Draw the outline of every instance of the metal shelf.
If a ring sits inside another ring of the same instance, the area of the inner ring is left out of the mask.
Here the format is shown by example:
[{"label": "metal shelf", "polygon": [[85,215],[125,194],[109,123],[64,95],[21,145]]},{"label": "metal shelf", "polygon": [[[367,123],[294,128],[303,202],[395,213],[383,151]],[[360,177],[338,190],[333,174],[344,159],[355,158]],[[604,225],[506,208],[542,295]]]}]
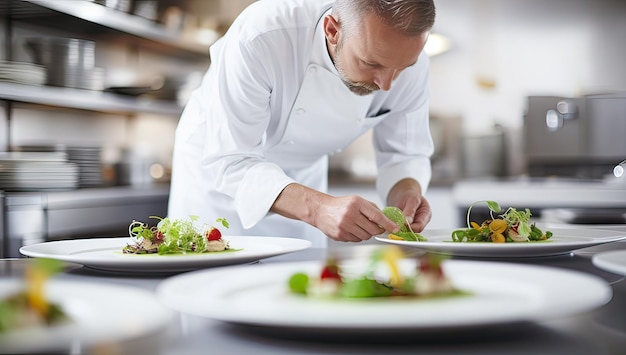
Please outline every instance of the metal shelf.
[{"label": "metal shelf", "polygon": [[95,111],[99,112],[122,113],[151,113],[175,116],[178,117],[182,112],[182,108],[177,103],[173,102],[155,100],[144,98],[131,98],[105,92],[46,86],[36,86],[19,84],[4,82],[0,82],[0,100],[29,103],[59,107]]},{"label": "metal shelf", "polygon": [[[181,36],[177,33],[169,30],[159,24],[141,17],[119,11],[85,0],[12,0],[0,5],[0,13],[8,13],[14,20],[22,20],[41,25],[67,29],[70,25],[79,27],[83,31],[95,32],[108,30],[129,35],[141,39],[150,41],[154,44],[168,48],[181,50],[185,53],[195,55],[208,57],[208,45]],[[60,15],[63,21],[59,21]]]}]

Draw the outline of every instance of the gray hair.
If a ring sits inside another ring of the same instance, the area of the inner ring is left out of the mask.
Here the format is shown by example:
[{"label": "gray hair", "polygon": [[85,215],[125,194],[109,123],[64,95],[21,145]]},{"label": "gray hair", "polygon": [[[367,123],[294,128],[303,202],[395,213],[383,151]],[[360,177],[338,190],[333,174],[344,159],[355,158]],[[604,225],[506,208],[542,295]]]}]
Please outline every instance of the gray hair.
[{"label": "gray hair", "polygon": [[337,17],[340,24],[348,32],[357,32],[359,24],[366,14],[373,13],[394,28],[403,32],[410,36],[416,36],[431,30],[434,24],[435,18],[435,6],[433,0],[336,0],[333,6],[333,12]]}]

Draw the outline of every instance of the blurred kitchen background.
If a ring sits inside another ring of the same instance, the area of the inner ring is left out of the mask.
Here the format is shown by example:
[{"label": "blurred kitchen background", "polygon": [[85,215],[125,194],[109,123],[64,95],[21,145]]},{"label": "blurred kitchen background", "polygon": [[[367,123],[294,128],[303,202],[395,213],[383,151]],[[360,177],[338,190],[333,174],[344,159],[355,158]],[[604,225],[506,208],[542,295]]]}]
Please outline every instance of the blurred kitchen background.
[{"label": "blurred kitchen background", "polygon": [[[1,232],[0,256],[19,256],[18,246],[47,240],[124,235],[130,221],[165,215],[174,131],[185,102],[209,65],[208,48],[252,0],[0,0],[0,148]],[[435,142],[432,183],[426,195],[434,209],[430,229],[462,227],[467,206],[475,200],[493,199],[505,206],[530,207],[543,223],[626,224],[626,182],[612,174],[614,166],[626,158],[626,1],[620,0],[435,0],[439,16],[428,49],[431,58],[431,129]],[[383,207],[372,186],[376,168],[368,134],[343,151],[331,157],[331,192],[335,194],[362,194]]]}]

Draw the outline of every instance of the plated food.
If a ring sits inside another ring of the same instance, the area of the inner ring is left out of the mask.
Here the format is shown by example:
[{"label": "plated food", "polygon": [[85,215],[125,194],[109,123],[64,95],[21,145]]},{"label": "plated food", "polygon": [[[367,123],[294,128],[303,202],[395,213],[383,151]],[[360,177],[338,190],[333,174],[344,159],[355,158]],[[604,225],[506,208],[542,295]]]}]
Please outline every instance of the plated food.
[{"label": "plated food", "polygon": [[[340,266],[335,258],[329,258],[317,274],[308,274],[304,272],[294,273],[289,279],[288,285],[291,293],[309,297],[340,298],[402,297],[442,297],[465,294],[454,287],[450,279],[445,273],[441,265],[443,258],[435,255],[427,255],[418,259],[414,267],[404,271],[400,264],[406,257],[401,248],[394,246],[390,246],[385,248],[381,248],[372,253],[370,262],[362,272],[351,275]],[[385,267],[390,272],[383,276],[377,273],[380,267]]]},{"label": "plated food", "polygon": [[[550,239],[553,233],[549,231],[544,232],[535,225],[537,224],[530,222],[531,212],[527,207],[523,212],[511,207],[499,214],[502,210],[498,202],[485,200],[472,203],[469,207],[467,213],[467,228],[454,230],[451,234],[451,241],[460,243],[469,242],[507,243],[512,242],[527,242],[544,241]],[[388,238],[392,240],[423,242],[429,240],[421,234],[413,232],[410,228],[402,211],[396,207],[384,207],[383,212],[386,216],[394,221],[400,228],[399,233],[392,233],[388,234]],[[489,208],[491,218],[483,221],[480,224],[474,221],[470,221],[470,214],[473,207],[477,204],[485,202]]]},{"label": "plated food", "polygon": [[421,232],[428,240],[424,242],[413,242],[401,240],[393,240],[383,235],[374,238],[378,241],[389,244],[395,244],[428,252],[463,257],[498,258],[520,258],[554,256],[569,254],[576,250],[603,244],[626,240],[626,233],[618,231],[587,228],[551,228],[552,236],[549,240],[534,242],[527,242],[517,243],[513,242],[505,243],[479,242],[452,242],[451,235],[458,229],[428,229]]},{"label": "plated food", "polygon": [[[520,322],[552,320],[593,309],[607,303],[611,298],[611,288],[605,280],[591,274],[533,265],[491,261],[445,260],[440,265],[456,290],[462,290],[465,294],[459,297],[355,297],[347,298],[325,297],[310,297],[293,293],[288,286],[290,278],[296,273],[318,275],[326,263],[322,261],[269,263],[198,271],[173,276],[161,282],[156,291],[158,299],[165,305],[180,312],[230,323],[276,328],[290,333],[299,331],[309,336],[318,333],[338,335],[343,334],[366,334],[377,335],[403,331],[414,333],[452,332],[473,327],[516,325]],[[338,265],[346,275],[358,277],[372,261],[366,258],[338,260]],[[409,273],[417,267],[417,260],[410,258],[398,263],[402,272]],[[392,271],[381,268],[379,278],[390,277]],[[419,245],[427,243],[405,242]]]},{"label": "plated food", "polygon": [[[467,229],[463,229],[455,230],[452,234],[452,241],[457,242],[488,242],[495,243],[528,242],[544,241],[551,238],[553,234],[551,231],[544,232],[533,223],[529,222],[532,215],[528,207],[523,211],[510,207],[502,213],[498,215],[502,210],[500,206],[496,201],[479,201],[471,204],[468,209],[467,214]],[[472,207],[477,204],[485,202],[489,208],[491,219],[488,219],[479,224],[470,220],[470,215]],[[498,214],[494,217],[494,213]]]},{"label": "plated food", "polygon": [[20,289],[0,299],[0,334],[28,328],[45,327],[52,326],[67,322],[71,320],[63,308],[58,304],[49,300],[45,292],[45,286],[48,279],[54,274],[61,270],[62,264],[56,260],[48,259],[36,259],[27,265],[25,272],[24,283]]},{"label": "plated food", "polygon": [[[190,216],[188,220],[164,218],[153,216],[152,218],[160,220],[156,226],[150,227],[145,222],[133,221],[129,226],[129,236],[133,239],[133,243],[129,244],[122,248],[122,252],[126,254],[185,254],[213,252],[233,251],[228,242],[222,238],[222,233],[217,227],[210,225],[204,225],[200,232],[195,224],[199,218],[196,216]],[[230,227],[227,220],[223,218],[218,218],[216,222],[221,223],[224,228]]]},{"label": "plated food", "polygon": [[128,245],[137,242],[130,237],[94,238],[54,241],[39,243],[21,247],[20,253],[27,256],[42,258],[50,258],[83,265],[92,270],[127,274],[131,273],[140,274],[173,273],[195,270],[203,268],[250,263],[263,259],[306,249],[313,245],[310,241],[297,238],[254,236],[238,236],[230,235],[226,238],[231,249],[221,252],[189,253],[185,254],[177,253],[161,255],[157,253],[136,255],[123,253],[122,249]]},{"label": "plated food", "polygon": [[[47,302],[63,312],[64,317],[50,323],[40,322],[26,326],[12,327],[0,333],[0,354],[71,354],[80,348],[80,353],[93,354],[113,352],[117,354],[136,354],[138,341],[148,346],[147,353],[159,353],[159,348],[167,343],[171,325],[176,321],[175,314],[158,302],[152,292],[136,287],[122,286],[100,281],[74,280],[52,277],[46,281],[43,294]],[[19,292],[24,288],[23,280],[16,278],[0,278],[0,299],[4,300]],[[0,319],[6,321],[4,313]]]}]

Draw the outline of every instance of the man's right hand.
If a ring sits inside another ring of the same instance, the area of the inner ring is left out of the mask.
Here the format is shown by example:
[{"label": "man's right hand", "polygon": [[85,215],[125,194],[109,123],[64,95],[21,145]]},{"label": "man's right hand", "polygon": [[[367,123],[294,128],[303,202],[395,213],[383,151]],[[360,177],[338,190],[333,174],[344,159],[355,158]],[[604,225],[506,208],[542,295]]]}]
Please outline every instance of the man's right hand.
[{"label": "man's right hand", "polygon": [[358,242],[369,239],[373,236],[386,232],[397,232],[398,226],[383,214],[380,208],[374,203],[356,195],[339,197],[335,197],[298,184],[289,184],[281,193],[272,207],[272,211],[289,218],[301,220],[312,225],[320,230],[333,240],[347,242]]}]

